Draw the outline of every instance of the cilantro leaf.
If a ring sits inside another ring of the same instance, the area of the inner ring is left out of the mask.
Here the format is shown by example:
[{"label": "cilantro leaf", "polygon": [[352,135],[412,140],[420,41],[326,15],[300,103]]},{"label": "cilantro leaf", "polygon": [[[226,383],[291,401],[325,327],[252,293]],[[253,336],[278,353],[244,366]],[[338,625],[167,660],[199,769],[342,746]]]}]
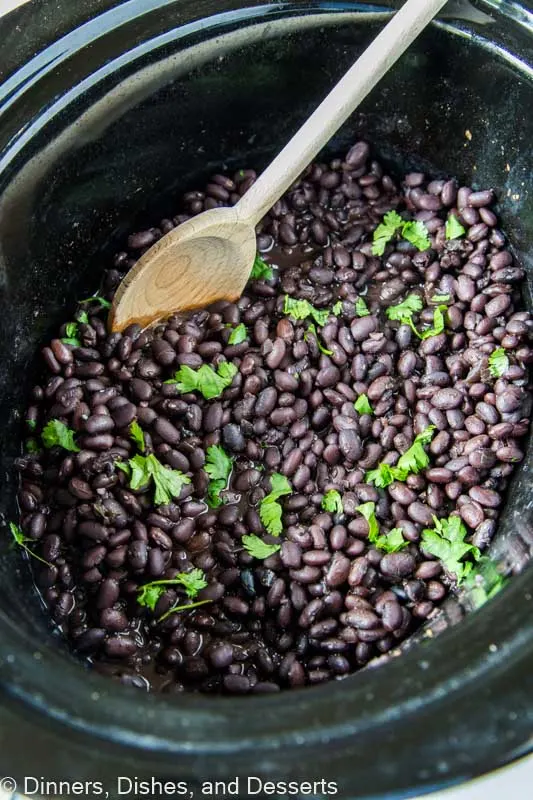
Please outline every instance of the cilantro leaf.
[{"label": "cilantro leaf", "polygon": [[432,440],[436,426],[430,425],[424,431],[417,435],[413,443],[407,451],[401,455],[399,460],[395,468],[397,471],[417,474],[428,466],[430,462],[429,457],[424,449]]},{"label": "cilantro leaf", "polygon": [[26,453],[33,454],[40,453],[41,450],[37,441],[35,438],[30,438],[26,440],[25,447]]},{"label": "cilantro leaf", "polygon": [[270,280],[273,276],[273,271],[271,267],[257,254],[255,258],[251,273],[251,279],[256,280]]},{"label": "cilantro leaf", "polygon": [[78,324],[75,322],[70,322],[65,325],[65,331],[66,337],[71,338],[77,338],[78,330]]},{"label": "cilantro leaf", "polygon": [[65,337],[61,339],[62,343],[77,347],[81,346],[81,342],[78,336],[79,329],[77,322],[70,322],[65,325]]},{"label": "cilantro leaf", "polygon": [[145,444],[144,432],[135,419],[131,424],[129,429],[131,438],[137,445],[140,451],[144,453],[146,445]]},{"label": "cilantro leaf", "polygon": [[228,342],[231,345],[237,345],[245,341],[248,337],[248,333],[246,327],[242,322],[234,328],[229,337]]},{"label": "cilantro leaf", "polygon": [[94,302],[98,303],[101,308],[107,309],[111,308],[111,303],[107,300],[99,295],[100,294],[96,294],[88,298],[77,301],[80,305]]},{"label": "cilantro leaf", "polygon": [[398,321],[402,324],[409,324],[411,321],[413,313],[420,311],[423,307],[423,302],[420,296],[416,294],[410,294],[401,303],[388,307],[386,310],[386,316],[391,320]]},{"label": "cilantro leaf", "polygon": [[480,607],[486,602],[493,597],[507,584],[507,580],[498,569],[497,565],[487,556],[481,556],[475,568],[468,577],[466,584],[469,594],[469,598],[473,605],[476,609]]},{"label": "cilantro leaf", "polygon": [[322,343],[319,337],[316,327],[313,323],[309,323],[308,328],[304,335],[304,340],[308,341],[309,334],[311,334],[315,337],[319,351],[326,355],[332,355],[332,351],[325,348]]},{"label": "cilantro leaf", "polygon": [[449,303],[451,298],[449,294],[445,294],[439,295],[438,294],[431,297],[431,302],[438,303]]},{"label": "cilantro leaf", "polygon": [[355,313],[357,317],[362,317],[370,315],[370,310],[369,310],[365,300],[361,297],[358,297],[355,303]]},{"label": "cilantro leaf", "polygon": [[460,223],[455,215],[451,214],[448,218],[446,222],[445,231],[446,240],[451,240],[459,238],[466,233],[465,229]]},{"label": "cilantro leaf", "polygon": [[265,542],[257,536],[253,534],[249,535],[244,535],[241,540],[246,551],[254,558],[262,560],[267,558],[279,551],[281,546],[277,544],[269,544]]},{"label": "cilantro leaf", "polygon": [[283,529],[281,520],[282,514],[282,507],[277,501],[281,496],[291,494],[292,490],[289,482],[286,477],[278,473],[274,473],[271,477],[271,492],[260,502],[259,513],[261,521],[269,533],[276,537],[280,535]]},{"label": "cilantro leaf", "polygon": [[429,457],[423,448],[431,442],[434,435],[435,425],[430,425],[424,431],[417,435],[412,445],[400,457],[396,466],[392,467],[386,463],[382,463],[376,468],[367,472],[365,478],[366,482],[373,484],[379,488],[385,488],[395,481],[404,482],[409,474],[417,474],[429,465],[430,461]]},{"label": "cilantro leaf", "polygon": [[356,509],[367,521],[369,529],[369,540],[372,544],[377,540],[379,533],[379,525],[375,513],[376,506],[374,502],[367,502],[356,507]]},{"label": "cilantro leaf", "polygon": [[432,246],[429,237],[429,233],[426,227],[422,221],[410,221],[403,224],[402,237],[411,243],[420,251],[426,251]]},{"label": "cilantro leaf", "polygon": [[340,493],[336,490],[329,490],[324,496],[321,503],[321,507],[326,511],[332,513],[343,513],[343,506],[342,499]]},{"label": "cilantro leaf", "polygon": [[200,591],[208,586],[203,570],[196,568],[187,573],[179,573],[174,579],[160,580],[154,581],[139,587],[137,601],[142,607],[148,607],[153,612],[160,598],[167,590],[167,586],[179,586],[183,587],[188,598],[194,600]]},{"label": "cilantro leaf", "polygon": [[373,409],[366,394],[361,394],[355,402],[354,405],[355,410],[361,415],[366,414],[373,414]]},{"label": "cilantro leaf", "polygon": [[468,531],[459,516],[451,516],[447,519],[439,519],[434,516],[434,529],[425,529],[422,533],[421,547],[423,551],[438,558],[442,563],[446,571],[456,579],[458,584],[462,583],[472,571],[474,566],[472,561],[463,562],[463,558],[469,554],[474,561],[480,560],[480,549],[464,541]]},{"label": "cilantro leaf", "polygon": [[404,220],[396,211],[392,210],[385,214],[382,222],[377,227],[374,232],[373,237],[372,254],[376,256],[383,256],[386,246],[396,233],[404,224]]},{"label": "cilantro leaf", "polygon": [[78,323],[79,322],[83,324],[88,324],[89,322],[89,318],[87,312],[82,310],[82,311],[77,312],[76,316],[77,316]]},{"label": "cilantro leaf", "polygon": [[37,421],[33,419],[26,419],[26,424],[28,428],[32,432],[36,430],[37,426]]},{"label": "cilantro leaf", "polygon": [[374,544],[379,549],[389,553],[399,552],[398,551],[408,546],[409,542],[404,539],[402,531],[400,528],[394,528],[388,533],[377,538]]},{"label": "cilantro leaf", "polygon": [[160,463],[154,454],[149,454],[148,456],[136,455],[125,464],[119,462],[115,465],[125,471],[129,468],[131,469],[130,488],[137,490],[146,488],[152,479],[155,487],[154,502],[155,506],[170,503],[173,497],[179,497],[184,484],[190,484],[190,478],[178,470],[173,470]]},{"label": "cilantro leaf", "polygon": [[80,450],[74,440],[74,436],[75,432],[69,428],[63,423],[56,419],[52,419],[47,423],[42,432],[42,440],[45,447],[49,449],[57,445],[72,452],[79,452]]},{"label": "cilantro leaf", "polygon": [[396,480],[405,480],[406,475],[403,477],[398,477],[398,471],[393,467],[386,463],[380,463],[376,469],[367,471],[365,477],[365,481],[370,484],[374,484],[377,488],[385,488],[390,485]]},{"label": "cilantro leaf", "polygon": [[303,300],[295,299],[285,294],[283,310],[283,313],[292,317],[296,320],[304,320],[311,316],[317,324],[322,327],[325,325],[330,314],[329,309],[316,309],[308,300]]},{"label": "cilantro leaf", "polygon": [[28,547],[27,542],[34,542],[34,540],[25,536],[21,528],[13,522],[9,522],[9,528],[15,544],[19,546],[27,552],[31,556],[49,567],[53,566],[50,563],[39,556],[33,550]]},{"label": "cilantro leaf", "polygon": [[499,347],[492,352],[488,359],[489,373],[496,378],[500,377],[505,373],[509,366],[509,359],[504,348],[503,347]]},{"label": "cilantro leaf", "polygon": [[343,302],[341,301],[337,301],[332,307],[332,314],[336,316],[340,316],[343,312]]},{"label": "cilantro leaf", "polygon": [[234,377],[237,373],[238,369],[236,365],[230,362],[221,362],[218,367],[216,372],[212,367],[204,364],[197,371],[187,366],[181,366],[172,379],[165,381],[166,384],[175,384],[180,393],[188,393],[198,391],[207,399],[212,399],[219,396],[223,393],[224,389],[231,385]]},{"label": "cilantro leaf", "polygon": [[227,454],[221,446],[217,445],[208,446],[206,453],[207,457],[204,469],[211,479],[208,485],[207,502],[210,508],[214,508],[218,507],[224,503],[220,496],[220,492],[226,488],[233,466],[233,460]]},{"label": "cilantro leaf", "polygon": [[448,308],[444,305],[440,305],[434,309],[433,327],[430,328],[421,332],[414,329],[417,336],[423,340],[439,334],[443,332],[445,325],[445,320],[444,313]]}]

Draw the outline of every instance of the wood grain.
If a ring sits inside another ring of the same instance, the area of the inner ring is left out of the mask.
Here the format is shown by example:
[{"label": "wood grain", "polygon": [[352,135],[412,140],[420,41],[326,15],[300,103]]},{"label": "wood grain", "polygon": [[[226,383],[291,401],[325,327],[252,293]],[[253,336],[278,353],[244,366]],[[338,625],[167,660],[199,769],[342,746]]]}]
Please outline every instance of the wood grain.
[{"label": "wood grain", "polygon": [[177,311],[198,308],[220,299],[234,300],[241,295],[252,267],[255,251],[255,226],[283,193],[289,188],[355,109],[445,4],[448,0],[408,0],[347,72],[234,208],[214,209],[194,217],[165,236],[143,255],[121,284],[117,292],[110,315],[111,331],[121,331],[133,321],[145,326]]}]

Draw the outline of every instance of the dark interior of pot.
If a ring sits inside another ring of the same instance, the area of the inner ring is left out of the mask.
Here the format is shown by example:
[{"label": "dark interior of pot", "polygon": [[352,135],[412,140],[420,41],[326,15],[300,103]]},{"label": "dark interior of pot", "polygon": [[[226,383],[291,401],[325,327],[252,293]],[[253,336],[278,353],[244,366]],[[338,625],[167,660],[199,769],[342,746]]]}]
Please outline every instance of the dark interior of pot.
[{"label": "dark interior of pot", "polygon": [[[5,122],[0,211],[1,339],[0,343],[2,519],[16,519],[16,478],[11,464],[20,451],[21,411],[39,368],[35,353],[77,298],[96,291],[103,268],[128,233],[176,213],[176,198],[190,187],[200,186],[211,173],[246,166],[260,170],[280,148],[386,19],[384,8],[353,3],[324,8],[280,6],[235,11],[179,27],[171,4],[144,19],[150,38],[133,22],[101,33],[91,47],[71,51],[66,66],[48,70],[22,90]],[[368,140],[377,156],[395,173],[419,168],[437,177],[452,176],[475,187],[493,186],[499,200],[497,210],[517,258],[532,276],[533,200],[530,170],[531,161],[533,81],[521,59],[531,33],[518,22],[491,18],[483,2],[464,6],[426,31],[330,144],[329,153],[339,153],[359,137]],[[6,632],[18,629],[19,646],[42,652],[65,647],[53,631],[32,586],[26,565],[2,536],[0,594],[1,615]],[[492,552],[509,573],[522,573],[533,545],[533,532],[528,480],[533,454],[529,443],[526,459],[516,472]],[[522,594],[505,589],[497,604],[527,625]],[[462,610],[456,602],[431,624],[436,631],[461,618]],[[475,614],[485,631],[491,626],[491,603]],[[356,674],[344,682],[346,692],[364,677]],[[113,692],[129,697],[128,690],[117,686]],[[525,303],[530,306],[529,287],[524,284]],[[424,782],[413,773],[406,781]]]}]

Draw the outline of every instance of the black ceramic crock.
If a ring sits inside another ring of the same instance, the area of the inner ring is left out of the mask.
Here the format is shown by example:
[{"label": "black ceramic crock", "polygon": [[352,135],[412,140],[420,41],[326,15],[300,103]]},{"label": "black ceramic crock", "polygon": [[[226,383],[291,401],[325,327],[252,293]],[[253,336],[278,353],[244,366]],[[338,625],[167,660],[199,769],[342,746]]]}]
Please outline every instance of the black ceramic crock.
[{"label": "black ceramic crock", "polygon": [[[211,171],[243,165],[262,168],[387,19],[395,2],[259,2],[255,0],[35,0],[0,20],[0,437],[2,522],[16,517],[13,462],[19,451],[21,409],[37,368],[33,353],[74,300],[96,287],[113,246],[141,220],[149,224],[172,210],[180,190],[199,185]],[[113,798],[117,775],[187,780],[192,790],[203,780],[253,776],[275,781],[321,779],[337,782],[339,798],[405,797],[459,782],[528,753],[533,726],[533,572],[525,566],[533,543],[533,499],[528,481],[533,460],[531,446],[509,494],[495,551],[516,575],[495,599],[437,637],[428,637],[388,664],[321,687],[256,698],[212,698],[190,695],[154,696],[119,685],[78,665],[51,629],[27,576],[27,565],[11,550],[2,524],[0,548],[0,774],[103,781]],[[497,190],[502,221],[518,257],[532,276],[533,219],[532,152],[533,130],[533,16],[529,4],[502,0],[452,1],[330,145],[335,152],[357,137],[366,137],[392,169],[419,168]],[[242,781],[239,797],[273,795],[251,793]]]}]

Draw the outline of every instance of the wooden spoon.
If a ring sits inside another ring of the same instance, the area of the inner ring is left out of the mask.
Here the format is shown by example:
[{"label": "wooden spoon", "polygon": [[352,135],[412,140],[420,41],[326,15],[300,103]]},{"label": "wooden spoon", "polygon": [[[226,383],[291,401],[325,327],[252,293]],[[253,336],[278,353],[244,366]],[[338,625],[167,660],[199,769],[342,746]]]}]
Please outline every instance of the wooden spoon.
[{"label": "wooden spoon", "polygon": [[255,227],[271,207],[299,176],[332,136],[448,0],[407,0],[404,4],[283,149],[234,207],[209,210],[185,222],[163,237],[144,254],[126,276],[118,288],[109,316],[111,331],[121,331],[134,321],[146,326],[175,312],[206,306],[221,298],[234,301],[240,297],[249,277],[256,253]]}]

